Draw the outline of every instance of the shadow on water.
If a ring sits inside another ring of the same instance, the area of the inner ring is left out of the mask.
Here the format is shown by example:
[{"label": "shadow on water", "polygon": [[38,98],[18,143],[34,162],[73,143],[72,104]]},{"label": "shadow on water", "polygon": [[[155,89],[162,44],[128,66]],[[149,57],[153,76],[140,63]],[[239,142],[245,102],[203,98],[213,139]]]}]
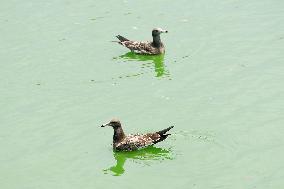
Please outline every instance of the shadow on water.
[{"label": "shadow on water", "polygon": [[131,52],[129,52],[125,54],[118,57],[113,58],[116,59],[121,59],[125,61],[123,62],[133,61],[146,62],[141,65],[142,73],[138,75],[140,75],[146,73],[148,69],[154,69],[156,75],[154,76],[157,77],[163,77],[168,78],[170,77],[170,73],[169,72],[164,64],[164,54],[158,55],[142,55]]},{"label": "shadow on water", "polygon": [[105,174],[111,174],[114,176],[119,176],[125,173],[124,165],[127,159],[133,160],[133,162],[137,163],[141,163],[145,165],[147,165],[152,161],[158,161],[160,162],[164,160],[171,160],[173,159],[171,151],[169,150],[164,149],[155,147],[154,146],[150,146],[150,147],[137,151],[127,152],[113,152],[113,155],[116,161],[116,165],[113,166],[104,170],[103,170]]}]

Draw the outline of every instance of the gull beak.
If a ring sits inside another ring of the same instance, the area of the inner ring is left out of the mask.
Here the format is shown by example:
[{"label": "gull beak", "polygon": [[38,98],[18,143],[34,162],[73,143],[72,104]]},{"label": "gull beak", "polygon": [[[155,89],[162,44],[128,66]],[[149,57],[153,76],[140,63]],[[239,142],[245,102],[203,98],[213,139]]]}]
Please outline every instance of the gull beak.
[{"label": "gull beak", "polygon": [[100,126],[102,127],[110,126],[110,123],[107,123],[102,125]]}]

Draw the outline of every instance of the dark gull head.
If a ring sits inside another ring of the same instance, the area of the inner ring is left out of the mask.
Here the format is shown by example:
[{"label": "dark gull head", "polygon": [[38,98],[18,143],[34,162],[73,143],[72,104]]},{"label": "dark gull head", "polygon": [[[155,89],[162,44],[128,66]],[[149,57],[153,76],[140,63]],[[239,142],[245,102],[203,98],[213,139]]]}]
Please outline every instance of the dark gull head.
[{"label": "dark gull head", "polygon": [[154,28],[152,31],[152,36],[158,36],[162,33],[168,33],[168,31],[166,30],[164,30],[160,28]]},{"label": "dark gull head", "polygon": [[115,118],[113,118],[110,122],[102,125],[101,127],[112,126],[110,127],[116,128],[121,127],[121,124],[119,120]]}]

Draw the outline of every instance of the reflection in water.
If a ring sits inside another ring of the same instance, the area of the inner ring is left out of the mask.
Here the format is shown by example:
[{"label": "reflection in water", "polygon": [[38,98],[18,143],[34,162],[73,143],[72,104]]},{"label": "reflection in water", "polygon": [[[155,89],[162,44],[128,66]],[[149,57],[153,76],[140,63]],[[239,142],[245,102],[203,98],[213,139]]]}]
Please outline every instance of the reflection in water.
[{"label": "reflection in water", "polygon": [[[147,67],[151,69],[153,64],[154,64],[154,68],[156,75],[156,77],[169,77],[170,75],[168,70],[166,70],[166,66],[164,64],[164,54],[158,55],[142,55],[131,52],[129,52],[125,54],[118,57],[118,58],[130,61],[141,61],[146,62],[142,64],[143,73],[140,74],[142,74],[146,71]],[[117,59],[116,57],[115,59]]]},{"label": "reflection in water", "polygon": [[[127,159],[135,160],[132,162],[140,163],[142,163],[141,162],[145,164],[149,163],[149,161],[160,161],[168,159],[172,160],[173,159],[171,151],[169,150],[164,149],[155,147],[154,146],[150,146],[150,147],[136,151],[128,152],[113,152],[114,157],[116,161],[116,165],[104,170],[105,175],[106,174],[110,173],[115,176],[119,176],[123,174],[125,172],[124,165]],[[139,161],[134,161],[137,160]]]}]

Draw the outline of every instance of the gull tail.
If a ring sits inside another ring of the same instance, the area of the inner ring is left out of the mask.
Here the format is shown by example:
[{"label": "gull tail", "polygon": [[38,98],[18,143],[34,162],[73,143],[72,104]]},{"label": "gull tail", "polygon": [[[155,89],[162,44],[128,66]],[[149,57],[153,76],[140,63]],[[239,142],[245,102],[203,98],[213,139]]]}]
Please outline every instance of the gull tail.
[{"label": "gull tail", "polygon": [[121,41],[119,42],[129,41],[130,41],[130,40],[120,35],[115,36]]},{"label": "gull tail", "polygon": [[[170,126],[172,127],[169,127],[163,130],[156,132],[160,135],[165,135],[166,133],[167,132],[175,126]],[[169,135],[171,134],[166,134]]]},{"label": "gull tail", "polygon": [[160,135],[160,136],[159,140],[158,140],[154,142],[155,144],[164,140],[170,135],[172,134],[167,134],[168,131],[174,127],[175,126],[171,126],[167,128],[157,132],[156,133]]}]

